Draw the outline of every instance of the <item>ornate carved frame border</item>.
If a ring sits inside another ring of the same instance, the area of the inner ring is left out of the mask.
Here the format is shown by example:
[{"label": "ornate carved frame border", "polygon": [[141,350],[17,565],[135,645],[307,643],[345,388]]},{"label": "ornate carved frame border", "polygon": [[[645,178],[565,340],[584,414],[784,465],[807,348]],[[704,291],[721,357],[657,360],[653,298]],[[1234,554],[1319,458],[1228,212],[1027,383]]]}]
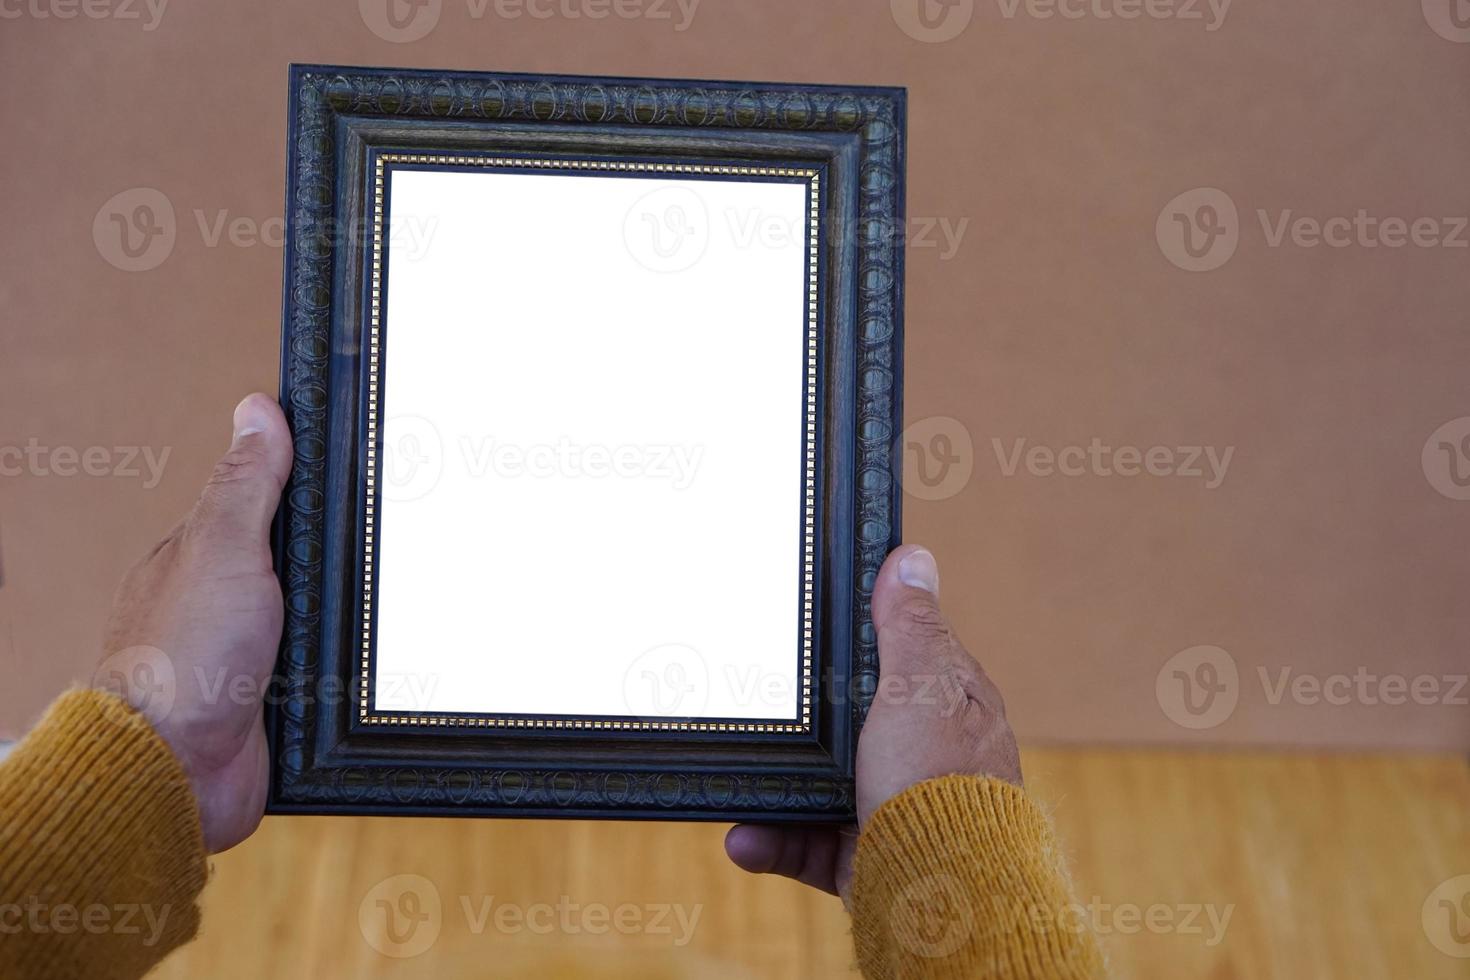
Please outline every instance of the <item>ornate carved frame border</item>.
[{"label": "ornate carved frame border", "polygon": [[[281,393],[296,445],[291,478],[277,519],[275,553],[286,602],[285,631],[266,724],[272,751],[270,812],[540,816],[787,821],[842,821],[854,813],[853,768],[857,734],[878,682],[877,650],[867,604],[878,566],[899,540],[900,501],[893,450],[901,415],[905,93],[902,89],[295,66],[291,68]],[[381,151],[519,154],[821,167],[824,172],[819,386],[821,411],[816,706],[811,731],[798,735],[372,725],[360,721],[356,672],[362,597],[358,571],[363,557],[361,448],[366,437],[362,323],[365,269],[370,265],[371,156]]]}]

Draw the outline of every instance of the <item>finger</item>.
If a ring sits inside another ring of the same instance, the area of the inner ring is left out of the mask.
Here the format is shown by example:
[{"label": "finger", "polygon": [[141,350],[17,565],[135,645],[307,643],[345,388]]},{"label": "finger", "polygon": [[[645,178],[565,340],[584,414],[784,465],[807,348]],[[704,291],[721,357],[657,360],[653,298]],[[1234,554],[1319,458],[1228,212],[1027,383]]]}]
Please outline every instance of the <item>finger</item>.
[{"label": "finger", "polygon": [[904,545],[891,554],[880,570],[872,600],[872,617],[879,634],[880,669],[884,677],[936,671],[942,683],[957,685],[959,689],[940,692],[947,696],[969,696],[1003,712],[1001,696],[978,662],[955,635],[938,602],[938,570],[934,555],[920,545]]},{"label": "finger", "polygon": [[233,419],[233,436],[230,448],[216,465],[192,518],[210,531],[245,544],[267,546],[271,521],[291,467],[292,449],[289,429],[279,405],[267,395],[256,393],[248,396],[236,407]]},{"label": "finger", "polygon": [[830,827],[780,827],[744,824],[733,827],[726,836],[725,847],[728,857],[741,869],[754,874],[775,874],[793,879],[834,895],[838,894],[837,883],[840,830]]},{"label": "finger", "polygon": [[878,637],[881,678],[873,703],[926,710],[905,712],[918,725],[935,719],[958,724],[965,740],[983,747],[995,741],[998,747],[981,752],[986,762],[981,771],[1020,783],[1019,761],[1006,719],[1006,709],[1001,693],[979,662],[972,657],[954,633],[938,602],[938,566],[932,554],[919,545],[904,545],[889,556],[879,573],[872,598],[872,614]]},{"label": "finger", "polygon": [[919,545],[904,545],[894,551],[883,564],[874,587],[871,609],[873,623],[879,634],[880,669],[884,674],[903,673],[937,654],[947,652],[952,642],[950,627],[940,608],[938,600],[939,575],[936,561],[931,552]]}]

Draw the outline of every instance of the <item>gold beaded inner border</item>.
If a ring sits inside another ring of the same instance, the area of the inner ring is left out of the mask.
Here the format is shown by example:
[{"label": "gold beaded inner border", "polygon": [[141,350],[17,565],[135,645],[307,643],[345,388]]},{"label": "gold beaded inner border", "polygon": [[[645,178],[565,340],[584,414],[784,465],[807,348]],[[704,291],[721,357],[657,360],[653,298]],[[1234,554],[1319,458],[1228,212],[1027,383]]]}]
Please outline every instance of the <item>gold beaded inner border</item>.
[{"label": "gold beaded inner border", "polygon": [[[820,172],[812,168],[451,155],[386,153],[377,156],[374,170],[368,352],[368,423],[360,659],[359,720],[365,724],[440,727],[660,731],[778,734],[811,732],[812,704],[817,394],[819,226]],[[797,178],[807,181],[808,196],[805,418],[802,522],[800,722],[652,720],[582,716],[559,718],[429,713],[379,714],[370,707],[371,671],[371,635],[378,485],[378,459],[381,347],[384,202],[387,167],[394,164],[419,164],[447,166],[679,174],[711,176]]]}]

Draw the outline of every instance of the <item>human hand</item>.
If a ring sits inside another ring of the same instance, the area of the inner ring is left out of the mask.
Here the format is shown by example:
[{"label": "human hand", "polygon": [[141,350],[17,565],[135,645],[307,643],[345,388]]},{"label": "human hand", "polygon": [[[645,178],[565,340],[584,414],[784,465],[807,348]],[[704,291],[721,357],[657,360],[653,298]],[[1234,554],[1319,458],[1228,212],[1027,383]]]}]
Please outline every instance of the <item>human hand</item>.
[{"label": "human hand", "polygon": [[272,563],[269,530],[292,460],[291,436],[280,408],[273,399],[259,393],[248,396],[234,411],[234,438],[189,515],[126,574],[115,596],[104,638],[104,658],[94,675],[94,685],[121,695],[144,714],[173,751],[192,783],[200,811],[205,843],[212,854],[232,847],[253,833],[263,814],[268,782],[268,755],[261,708],[282,632],[282,596]]},{"label": "human hand", "polygon": [[736,865],[749,872],[779,874],[846,898],[858,834],[881,804],[915,783],[945,775],[970,774],[996,777],[1019,785],[1022,779],[1018,751],[998,689],[954,635],[938,606],[938,569],[932,554],[916,544],[897,548],[881,567],[872,596],[872,619],[878,634],[881,679],[859,739],[856,769],[857,827],[784,827],[737,824],[725,838],[726,853]]}]

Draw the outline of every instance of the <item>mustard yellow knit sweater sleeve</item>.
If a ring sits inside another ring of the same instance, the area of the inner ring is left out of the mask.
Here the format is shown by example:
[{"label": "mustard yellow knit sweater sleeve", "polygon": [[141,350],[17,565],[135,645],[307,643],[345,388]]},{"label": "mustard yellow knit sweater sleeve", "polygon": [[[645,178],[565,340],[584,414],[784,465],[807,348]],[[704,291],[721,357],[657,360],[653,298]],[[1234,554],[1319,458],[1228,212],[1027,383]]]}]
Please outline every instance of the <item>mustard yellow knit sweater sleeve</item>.
[{"label": "mustard yellow knit sweater sleeve", "polygon": [[855,946],[862,973],[871,980],[949,980],[1093,980],[1106,976],[1102,955],[1074,900],[1057,841],[1045,815],[1020,788],[999,780],[967,776],[951,776],[919,783],[885,803],[874,813],[858,842],[851,894]]},{"label": "mustard yellow knit sweater sleeve", "polygon": [[172,753],[143,717],[112,695],[79,690],[59,697],[39,724],[0,766],[0,978],[114,980],[141,977],[171,950],[195,937],[199,923],[197,900],[208,874],[201,827],[191,786]]},{"label": "mustard yellow knit sweater sleeve", "polygon": [[[206,858],[196,805],[187,779],[166,745],[140,715],[111,695],[88,691],[65,694],[0,767],[0,978],[127,980],[140,977],[199,930],[198,898],[207,878]],[[1105,973],[1093,938],[1079,929],[1055,840],[1044,816],[1022,791],[1000,781],[954,776],[918,784],[879,808],[858,842],[852,893],[855,940],[860,966],[868,978],[1038,978],[1100,978]]]}]

